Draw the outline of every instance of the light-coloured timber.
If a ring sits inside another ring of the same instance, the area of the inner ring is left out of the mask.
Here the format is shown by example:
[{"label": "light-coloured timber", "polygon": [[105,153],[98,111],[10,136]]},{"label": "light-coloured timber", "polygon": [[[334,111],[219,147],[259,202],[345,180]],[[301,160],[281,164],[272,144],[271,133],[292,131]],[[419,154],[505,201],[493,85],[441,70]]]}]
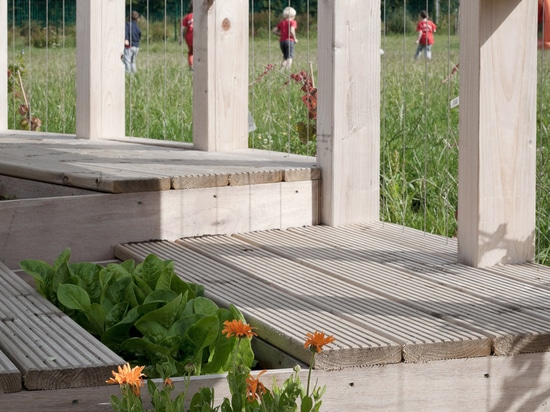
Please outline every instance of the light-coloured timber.
[{"label": "light-coloured timber", "polygon": [[97,192],[68,186],[64,186],[41,182],[33,180],[16,178],[10,176],[0,175],[0,196],[10,200],[21,199],[33,199],[47,197],[71,196],[91,194],[97,194]]},{"label": "light-coloured timber", "polygon": [[11,268],[16,268],[22,259],[40,259],[52,262],[66,247],[71,247],[73,258],[79,261],[111,260],[114,256],[114,247],[120,243],[143,241],[145,239],[164,239],[173,240],[182,237],[210,234],[227,234],[252,230],[263,230],[317,224],[317,217],[312,214],[313,206],[317,201],[316,182],[299,182],[266,184],[250,186],[230,186],[198,189],[116,194],[104,194],[4,201],[0,202],[0,260]]},{"label": "light-coloured timber", "polygon": [[43,297],[23,280],[0,263],[0,300],[2,304],[0,308],[0,349],[20,371],[23,386],[29,390],[40,390],[95,386],[104,384],[105,378],[116,366],[125,362]]},{"label": "light-coloured timber", "polygon": [[459,158],[458,255],[459,261],[470,266],[487,267],[502,263],[520,263],[533,260],[535,248],[536,119],[537,71],[537,2],[529,0],[482,0],[461,2],[460,92]]},{"label": "light-coloured timber", "polygon": [[[425,276],[415,276],[418,271],[406,269],[410,262],[406,254],[395,253],[395,259],[380,263],[375,252],[373,260],[369,248],[345,245],[338,241],[333,243],[330,236],[305,237],[290,231],[269,231],[235,235],[240,239],[313,269],[351,284],[358,290],[365,290],[459,326],[491,338],[494,353],[500,355],[550,350],[550,318],[546,313],[547,292],[536,294],[528,305],[519,310],[512,308],[505,301],[500,304],[494,303],[498,299],[486,299],[488,294],[472,293],[454,288]],[[327,232],[338,231],[338,228],[327,228]],[[218,259],[230,259],[222,255]],[[437,267],[431,267],[431,271],[437,271]],[[533,303],[533,299],[539,303],[538,307]],[[430,264],[426,264],[426,269],[430,268]],[[413,261],[413,266],[419,265]],[[479,273],[481,279],[484,273]],[[347,290],[343,295],[348,296]]]},{"label": "light-coloured timber", "polygon": [[322,187],[323,198],[321,211],[322,223],[335,226],[379,220],[380,130],[380,3],[375,1],[351,0],[333,0],[319,2],[318,13],[318,105],[317,128],[317,157],[323,174]]},{"label": "light-coloured timber", "polygon": [[194,0],[194,65],[193,92],[194,96],[193,107],[193,141],[195,149],[207,151],[229,151],[248,147],[248,47],[249,41],[248,18],[248,3],[240,0],[210,1],[205,2]]},{"label": "light-coloured timber", "polygon": [[[327,371],[315,370],[311,381],[327,387],[321,410],[326,412],[367,411],[402,412],[444,411],[455,412],[471,411],[504,412],[544,411],[550,410],[550,396],[548,392],[550,385],[550,353],[536,353],[501,357],[494,357],[448,360],[414,364],[408,363],[393,364],[382,367],[354,368]],[[0,395],[0,411],[11,411],[14,404],[19,412],[36,412],[38,405],[41,412],[108,412],[112,410],[109,401],[111,395],[120,396],[120,389],[114,385],[90,388],[68,389],[53,391],[27,391]],[[225,375],[196,377],[191,380],[188,393],[192,395],[199,387],[214,387],[216,406],[229,394]],[[269,388],[275,378],[279,384],[290,375],[291,370],[268,370],[260,379]],[[176,394],[184,390],[185,382],[181,379],[174,379]],[[303,383],[307,378],[307,371],[302,370],[299,375]]]},{"label": "light-coloured timber", "polygon": [[[387,298],[357,287],[353,284],[328,276],[324,273],[300,264],[286,257],[284,253],[270,253],[259,248],[228,237],[200,237],[202,238],[177,240],[177,243],[192,249],[231,268],[247,274],[279,288],[282,294],[289,294],[331,313],[356,324],[356,328],[366,328],[400,343],[403,348],[403,360],[407,362],[426,361],[436,359],[484,356],[490,355],[491,347],[488,337],[424,314]],[[299,246],[290,241],[288,245],[299,255],[311,245],[306,242]],[[333,258],[327,249],[319,248],[319,253],[326,254],[326,258]]]},{"label": "light-coloured timber", "polygon": [[369,365],[401,362],[401,345],[394,340],[359,325],[298,296],[284,293],[277,285],[272,285],[261,279],[230,268],[187,248],[168,242],[151,242],[116,246],[116,256],[122,260],[133,259],[141,262],[148,254],[153,253],[163,259],[174,261],[176,273],[184,280],[204,285],[206,295],[223,306],[227,306],[231,303],[237,306],[250,324],[257,328],[258,337],[308,365],[311,357],[310,351],[303,346],[306,333],[323,330],[338,337],[338,341],[328,346],[316,359],[316,367],[324,369],[347,367],[354,365]]},{"label": "light-coloured timber", "polygon": [[248,149],[229,153],[207,153],[191,150],[187,144],[158,145],[148,139],[126,139],[103,141],[83,141],[67,135],[40,133],[33,134],[9,133],[0,136],[3,149],[0,155],[0,174],[43,182],[103,192],[118,193],[157,191],[177,189],[250,185],[272,183],[320,180],[320,174],[315,165],[315,158],[304,156]]},{"label": "light-coloured timber", "polygon": [[92,139],[99,139],[125,136],[125,92],[124,65],[121,61],[124,45],[124,0],[99,1],[83,0],[77,0],[77,20],[76,77],[76,134],[79,138]]}]

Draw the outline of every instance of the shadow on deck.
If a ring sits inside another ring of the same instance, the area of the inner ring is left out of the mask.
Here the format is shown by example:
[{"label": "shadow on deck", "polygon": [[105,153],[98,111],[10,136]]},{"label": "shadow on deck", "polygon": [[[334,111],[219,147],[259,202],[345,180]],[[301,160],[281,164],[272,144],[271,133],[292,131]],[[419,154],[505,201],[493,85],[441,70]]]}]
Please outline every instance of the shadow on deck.
[{"label": "shadow on deck", "polygon": [[[346,397],[350,410],[365,410],[366,405],[383,410],[402,410],[403,405],[448,410],[463,410],[469,404],[452,402],[458,391],[470,391],[473,402],[485,402],[480,410],[505,410],[512,401],[523,407],[540,406],[547,400],[548,368],[550,341],[550,268],[534,264],[510,265],[478,270],[457,263],[457,241],[391,224],[373,223],[336,228],[317,225],[319,173],[313,159],[250,151],[245,153],[215,154],[130,142],[84,142],[62,136],[27,137],[12,135],[0,137],[0,195],[15,194],[15,200],[0,202],[0,241],[7,274],[23,259],[53,260],[65,247],[71,247],[74,261],[96,261],[116,258],[141,260],[151,253],[174,261],[177,273],[186,280],[204,284],[207,295],[222,305],[236,304],[259,332],[260,338],[302,362],[309,362],[309,353],[302,347],[305,334],[319,329],[337,338],[317,359],[319,383],[328,385],[326,410],[338,410],[339,402]],[[5,336],[0,347],[6,356],[0,358],[0,366],[11,359],[16,366],[4,367],[12,386],[3,392],[18,391],[24,386],[23,371]],[[60,399],[52,410],[69,410],[68,398],[79,399],[69,385],[55,384],[51,375],[46,386],[25,389],[59,389]],[[17,401],[31,409],[39,397],[24,390],[20,393],[1,395],[0,407]],[[107,403],[110,389],[102,388],[90,395],[89,405],[77,410],[110,410],[97,408],[100,397]],[[30,313],[15,313],[6,299],[0,304],[5,322]],[[450,399],[439,398],[437,385],[444,385]],[[13,373],[18,373],[23,385],[14,387]],[[364,398],[373,391],[380,394],[380,400]],[[35,296],[30,292],[14,293],[23,296]],[[7,285],[14,283],[7,278],[1,281]]]}]

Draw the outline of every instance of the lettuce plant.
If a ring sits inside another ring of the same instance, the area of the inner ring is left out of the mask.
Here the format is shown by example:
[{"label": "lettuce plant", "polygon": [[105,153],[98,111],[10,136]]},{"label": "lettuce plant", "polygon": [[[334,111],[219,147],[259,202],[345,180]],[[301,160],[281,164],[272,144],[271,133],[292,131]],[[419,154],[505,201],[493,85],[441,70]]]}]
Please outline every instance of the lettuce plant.
[{"label": "lettuce plant", "polygon": [[[25,260],[20,263],[21,268],[35,279],[36,290],[112,350],[132,364],[147,365],[145,371],[150,378],[157,375],[155,365],[168,362],[172,364],[177,374],[186,375],[191,371],[196,375],[229,371],[235,342],[221,337],[222,324],[229,319],[244,319],[240,311],[232,305],[228,308],[221,308],[213,301],[204,296],[204,286],[183,281],[175,272],[173,260],[164,261],[152,254],[137,266],[133,260],[103,265],[92,263],[70,263],[70,248],[60,254],[52,265],[40,260]],[[251,366],[254,357],[249,343],[239,346],[238,350],[246,365]]]}]

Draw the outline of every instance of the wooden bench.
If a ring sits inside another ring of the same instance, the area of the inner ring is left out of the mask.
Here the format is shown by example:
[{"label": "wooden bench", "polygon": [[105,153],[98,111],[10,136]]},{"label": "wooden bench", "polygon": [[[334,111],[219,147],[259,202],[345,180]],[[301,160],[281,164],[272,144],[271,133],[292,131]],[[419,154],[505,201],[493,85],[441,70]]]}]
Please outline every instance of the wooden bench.
[{"label": "wooden bench", "polygon": [[[124,360],[106,347],[43,297],[32,287],[0,262],[0,349],[5,357],[0,356],[0,382],[3,386],[0,391],[14,391],[23,388],[30,390],[61,389],[103,385],[117,365],[123,364]],[[13,380],[19,380],[19,387]]]}]

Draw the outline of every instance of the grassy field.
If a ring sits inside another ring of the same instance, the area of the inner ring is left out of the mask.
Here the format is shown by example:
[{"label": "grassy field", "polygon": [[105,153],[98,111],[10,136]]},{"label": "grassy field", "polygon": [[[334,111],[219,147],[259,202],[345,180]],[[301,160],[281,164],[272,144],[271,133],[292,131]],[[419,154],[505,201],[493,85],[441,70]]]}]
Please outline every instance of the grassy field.
[{"label": "grassy field", "polygon": [[[434,233],[453,236],[456,230],[458,155],[458,108],[451,108],[450,103],[459,93],[458,72],[446,81],[459,58],[459,37],[440,34],[436,39],[432,61],[414,61],[415,36],[385,36],[381,46],[385,52],[381,59],[382,68],[381,77],[381,201],[382,219]],[[187,67],[184,49],[172,40],[165,43],[143,43],[138,57],[138,74],[126,77],[126,135],[131,136],[190,142],[192,138],[192,73]],[[263,76],[267,64],[279,65],[281,57],[277,39],[250,39],[249,109],[258,128],[250,135],[250,147],[269,150],[315,155],[314,122],[309,120],[307,108],[302,101],[302,85],[290,79],[287,74],[274,69]],[[18,61],[24,66],[23,81],[34,115],[42,119],[42,131],[75,133],[75,48],[28,49],[22,54],[24,45],[11,46],[10,63]],[[548,174],[546,147],[545,97],[550,91],[540,80],[539,159],[537,213],[537,251],[539,260],[547,264],[550,257]],[[303,36],[298,46],[292,73],[303,71],[316,77],[316,39]],[[10,128],[17,128],[21,117],[17,111],[22,96],[15,94],[10,103]],[[541,64],[539,79],[546,78],[547,64]]]}]

